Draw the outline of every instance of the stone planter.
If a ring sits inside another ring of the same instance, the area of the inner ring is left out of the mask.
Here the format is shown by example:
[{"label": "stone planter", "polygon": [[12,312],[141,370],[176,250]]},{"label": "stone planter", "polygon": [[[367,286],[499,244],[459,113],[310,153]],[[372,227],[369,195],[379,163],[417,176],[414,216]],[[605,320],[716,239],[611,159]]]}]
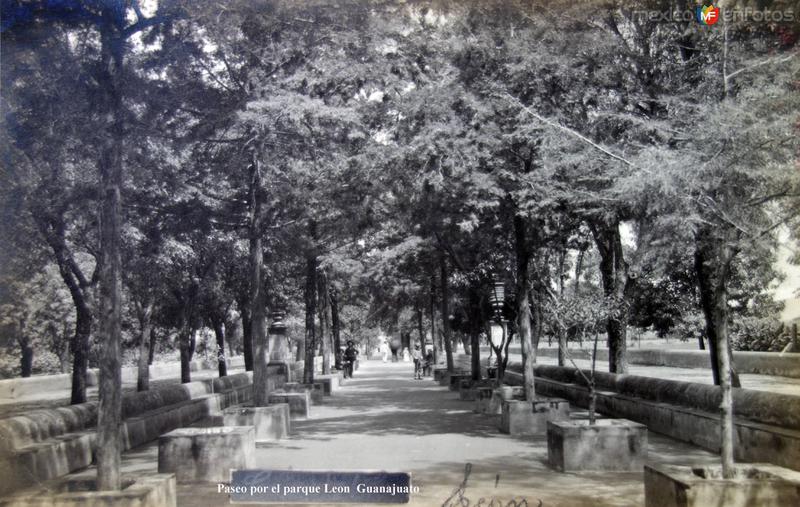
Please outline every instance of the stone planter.
[{"label": "stone planter", "polygon": [[738,478],[728,480],[721,479],[721,466],[698,465],[694,466],[660,465],[645,465],[644,470],[645,494],[645,507],[701,507],[710,506],[743,507],[753,506],[764,507],[780,507],[800,504],[800,472],[769,464],[736,464]]},{"label": "stone planter", "polygon": [[290,415],[302,418],[306,418],[310,415],[311,397],[309,391],[304,391],[300,392],[275,392],[271,394],[268,399],[270,405],[275,404],[288,404],[289,406]]},{"label": "stone planter", "polygon": [[4,507],[83,507],[87,505],[113,507],[176,507],[176,477],[171,474],[144,474],[135,476],[123,474],[121,478],[123,488],[119,491],[96,491],[95,480],[65,479],[58,479],[45,483],[42,487],[34,488],[0,499],[0,504]]},{"label": "stone planter", "polygon": [[494,387],[476,387],[476,394],[475,405],[472,412],[484,414],[488,413],[490,402],[492,398],[494,390]]},{"label": "stone planter", "polygon": [[471,380],[471,373],[454,373],[449,376],[449,390],[454,391],[458,391],[463,380]]},{"label": "stone planter", "polygon": [[321,374],[314,376],[314,382],[323,382],[324,386],[324,393],[328,393],[332,394],[339,389],[343,382],[343,375],[342,371],[337,373],[323,375]]},{"label": "stone planter", "polygon": [[594,425],[589,425],[588,420],[552,421],[547,422],[548,458],[550,465],[562,472],[581,470],[596,471],[606,470],[611,471],[641,471],[647,456],[647,429],[644,425],[624,419],[598,419]]},{"label": "stone planter", "polygon": [[272,441],[288,437],[290,429],[290,407],[285,402],[264,407],[254,407],[248,406],[229,408],[223,411],[222,418],[222,426],[253,426],[255,431],[255,441]]},{"label": "stone planter", "polygon": [[502,404],[504,401],[517,400],[524,400],[524,388],[520,386],[500,386],[502,387],[495,388],[491,397],[489,403],[486,413],[496,415],[502,414]]},{"label": "stone planter", "polygon": [[569,403],[565,400],[557,398],[538,398],[531,402],[516,400],[503,401],[502,412],[499,427],[500,431],[513,436],[536,435],[546,435],[548,421],[569,421]]},{"label": "stone planter", "polygon": [[[324,394],[324,387],[323,382],[315,381],[313,384],[309,384],[292,382],[284,384],[282,390],[288,392],[310,392],[311,400],[314,404],[322,403]],[[330,397],[330,391],[328,395]]]},{"label": "stone planter", "polygon": [[459,387],[459,399],[463,401],[473,401],[477,400],[478,387],[490,387],[494,382],[490,380],[480,380],[476,381],[471,379],[461,380]]},{"label": "stone planter", "polygon": [[230,478],[230,470],[252,468],[254,464],[255,440],[255,430],[253,426],[240,426],[236,427],[186,428],[177,429],[159,437],[158,462],[158,473],[174,473],[178,482],[227,482]]}]

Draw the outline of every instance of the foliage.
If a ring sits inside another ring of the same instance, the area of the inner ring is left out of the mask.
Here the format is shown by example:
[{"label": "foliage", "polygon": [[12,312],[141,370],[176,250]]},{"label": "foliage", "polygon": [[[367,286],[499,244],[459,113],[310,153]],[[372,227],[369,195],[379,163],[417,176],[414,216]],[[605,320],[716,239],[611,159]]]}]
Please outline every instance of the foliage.
[{"label": "foliage", "polygon": [[731,330],[732,344],[733,349],[742,351],[781,352],[789,343],[790,338],[783,325],[779,320],[773,317],[763,317],[749,316],[735,319]]}]

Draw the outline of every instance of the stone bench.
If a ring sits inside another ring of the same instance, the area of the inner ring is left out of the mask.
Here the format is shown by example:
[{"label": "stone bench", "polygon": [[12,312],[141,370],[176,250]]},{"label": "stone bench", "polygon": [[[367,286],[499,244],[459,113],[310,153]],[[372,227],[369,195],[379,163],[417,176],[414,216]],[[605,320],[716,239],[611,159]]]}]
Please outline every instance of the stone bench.
[{"label": "stone bench", "polygon": [[441,382],[443,377],[448,373],[447,368],[445,367],[435,367],[433,370],[433,380],[439,382]]},{"label": "stone bench", "polygon": [[275,404],[288,404],[290,413],[293,416],[305,418],[310,415],[311,399],[310,391],[304,391],[302,392],[275,392],[269,395],[268,401],[270,405]]},{"label": "stone bench", "polygon": [[[651,378],[597,372],[598,385],[597,396],[597,412],[638,422],[647,426],[649,430],[689,443],[714,452],[719,452],[720,426],[718,386]],[[745,462],[766,462],[800,471],[800,431],[795,421],[800,397],[745,389],[734,389],[734,451],[736,460]],[[589,403],[589,390],[583,385],[566,381],[577,379],[575,369],[536,366],[536,389],[539,394],[567,399],[574,405],[586,408]],[[523,376],[511,369],[504,378],[507,382],[521,384]],[[611,385],[624,389],[624,394],[611,389]]]},{"label": "stone bench", "polygon": [[546,435],[548,421],[560,421],[569,419],[569,403],[565,400],[557,398],[547,398],[539,397],[531,402],[522,400],[510,400],[502,402],[502,411],[499,428],[502,433],[509,434],[513,436],[532,435]]},{"label": "stone bench", "polygon": [[158,446],[158,473],[174,473],[178,483],[193,482],[226,482],[230,480],[230,470],[252,468],[255,463],[255,430],[253,426],[226,426],[222,427],[196,428],[182,428],[174,430],[159,437]]},{"label": "stone bench", "polygon": [[[0,476],[7,479],[0,482],[0,496],[89,466],[93,458],[93,448],[96,436],[97,401],[73,406],[38,410],[26,414],[0,420]],[[195,382],[188,384],[164,386],[150,391],[128,394],[123,397],[123,421],[121,432],[123,449],[127,450],[157,439],[161,434],[192,423],[228,406],[248,401],[252,398],[251,373],[246,373],[214,380],[213,382]],[[215,394],[209,394],[213,387]]]}]

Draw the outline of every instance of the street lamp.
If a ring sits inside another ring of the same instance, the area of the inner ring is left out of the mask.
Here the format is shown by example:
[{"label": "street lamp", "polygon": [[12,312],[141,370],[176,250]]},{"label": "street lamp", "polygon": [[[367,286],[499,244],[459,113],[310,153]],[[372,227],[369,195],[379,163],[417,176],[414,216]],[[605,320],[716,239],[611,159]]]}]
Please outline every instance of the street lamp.
[{"label": "street lamp", "polygon": [[[489,297],[489,301],[492,307],[494,314],[494,319],[501,329],[501,333],[498,344],[498,338],[492,326],[490,328],[489,339],[492,346],[492,351],[499,350],[502,346],[505,340],[505,329],[503,321],[503,310],[505,298],[505,284],[496,278],[492,283]],[[497,367],[490,368],[487,372],[491,378],[493,372],[497,378]],[[500,360],[500,354],[498,353],[494,359],[499,366]],[[490,362],[491,360],[491,352],[490,354]]]},{"label": "street lamp", "polygon": [[495,279],[492,283],[491,294],[490,292],[489,300],[494,312],[495,320],[498,322],[502,322],[502,313],[505,297],[505,287],[504,282]]}]

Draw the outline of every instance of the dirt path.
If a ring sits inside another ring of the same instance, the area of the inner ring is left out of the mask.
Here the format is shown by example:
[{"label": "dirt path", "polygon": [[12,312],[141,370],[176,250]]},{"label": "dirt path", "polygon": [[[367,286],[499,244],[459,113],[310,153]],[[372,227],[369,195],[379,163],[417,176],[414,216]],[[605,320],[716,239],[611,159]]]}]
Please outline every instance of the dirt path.
[{"label": "dirt path", "polygon": [[[315,406],[309,420],[293,421],[292,437],[278,442],[258,445],[256,467],[262,469],[347,471],[351,470],[411,472],[413,484],[421,490],[411,498],[411,506],[441,506],[463,481],[467,463],[471,463],[471,472],[463,495],[473,506],[480,499],[503,498],[503,506],[512,498],[525,498],[529,506],[567,506],[637,506],[643,504],[642,473],[596,473],[566,474],[553,471],[547,465],[546,438],[514,438],[500,433],[497,428],[499,417],[472,413],[472,402],[458,401],[458,395],[430,380],[414,381],[409,363],[385,363],[365,360],[354,379],[321,405]],[[688,456],[704,462],[715,459],[709,453],[661,436],[650,434],[650,459],[661,461],[684,462]],[[179,506],[229,506],[227,496],[210,486],[182,485],[179,489]]]}]

